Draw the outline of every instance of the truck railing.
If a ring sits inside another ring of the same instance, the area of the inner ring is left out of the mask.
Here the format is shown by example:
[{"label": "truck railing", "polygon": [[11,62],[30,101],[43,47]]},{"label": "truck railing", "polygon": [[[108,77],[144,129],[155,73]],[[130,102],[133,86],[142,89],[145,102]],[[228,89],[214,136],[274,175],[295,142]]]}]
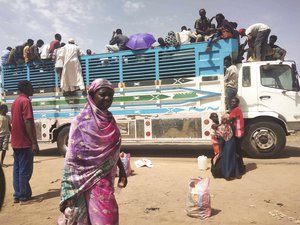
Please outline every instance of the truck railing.
[{"label": "truck railing", "polygon": [[[204,52],[207,46],[207,42],[182,45],[178,47],[157,47],[152,49],[133,51],[122,51],[115,53],[105,53],[86,56],[81,56],[80,61],[82,66],[84,81],[87,87],[95,78],[102,78],[107,79],[116,85],[124,83],[127,85],[133,85],[137,82],[143,82],[166,79],[177,79],[191,77],[197,77],[203,75],[210,75],[223,74],[223,60],[226,55],[236,56],[238,51],[237,40],[232,39],[221,40],[213,45],[212,50],[208,54]],[[41,89],[45,92],[52,92],[59,88],[60,83],[54,68],[54,62],[50,60],[42,63],[38,63],[34,65],[6,65],[2,67],[2,88],[1,92],[7,95],[14,94],[17,90],[17,85],[20,80],[30,80],[35,89]]]}]

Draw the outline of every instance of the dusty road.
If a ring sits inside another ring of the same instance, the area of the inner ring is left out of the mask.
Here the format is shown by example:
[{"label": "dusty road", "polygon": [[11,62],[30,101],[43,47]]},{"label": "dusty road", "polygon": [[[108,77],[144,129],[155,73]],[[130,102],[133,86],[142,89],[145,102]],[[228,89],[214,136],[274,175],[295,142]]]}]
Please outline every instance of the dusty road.
[{"label": "dusty road", "polygon": [[[189,148],[179,147],[160,150],[152,148],[140,150],[138,146],[130,150],[132,157],[131,161],[134,175],[130,177],[127,188],[117,192],[116,197],[119,204],[121,225],[157,225],[214,224],[262,224],[279,225],[300,224],[300,135],[289,137],[285,153],[281,158],[275,159],[261,160],[245,158],[247,173],[240,179],[229,181],[222,179],[213,179],[209,171],[200,171],[197,167],[196,157],[203,154],[211,157],[211,150],[209,146],[200,148]],[[57,220],[60,189],[60,178],[64,159],[56,154],[55,145],[41,144],[41,154],[34,159],[34,172],[31,182],[33,193],[36,199],[28,205],[13,204],[12,171],[13,158],[11,149],[7,155],[6,162],[9,166],[4,169],[7,182],[7,191],[4,208],[0,213],[0,225],[55,225]],[[185,211],[186,198],[188,189],[188,182],[191,177],[211,177],[210,188],[212,212],[212,217],[202,221],[186,216]],[[144,157],[151,160],[154,165],[154,168],[135,168],[134,161]]]}]

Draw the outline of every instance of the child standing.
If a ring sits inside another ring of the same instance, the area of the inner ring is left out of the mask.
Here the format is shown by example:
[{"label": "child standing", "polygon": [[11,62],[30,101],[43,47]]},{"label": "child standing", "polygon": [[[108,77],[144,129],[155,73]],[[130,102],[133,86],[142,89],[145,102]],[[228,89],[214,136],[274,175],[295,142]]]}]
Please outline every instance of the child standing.
[{"label": "child standing", "polygon": [[214,158],[218,158],[218,157],[220,153],[220,144],[218,130],[219,125],[220,127],[218,115],[215,113],[211,113],[209,118],[211,119],[213,123],[211,127],[211,140],[214,152],[214,156],[218,156]]},{"label": "child standing", "polygon": [[0,107],[0,151],[2,151],[1,158],[1,162],[2,166],[6,166],[4,163],[5,156],[8,149],[8,145],[10,136],[11,126],[11,121],[9,116],[7,115],[8,109],[7,105],[3,104],[1,104]]}]

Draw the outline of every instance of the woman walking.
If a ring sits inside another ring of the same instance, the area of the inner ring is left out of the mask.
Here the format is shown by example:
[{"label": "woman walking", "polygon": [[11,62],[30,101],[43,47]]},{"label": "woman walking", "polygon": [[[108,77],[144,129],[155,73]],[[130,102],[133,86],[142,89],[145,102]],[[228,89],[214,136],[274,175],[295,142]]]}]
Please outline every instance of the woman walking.
[{"label": "woman walking", "polygon": [[69,137],[69,148],[66,154],[65,163],[62,180],[60,210],[66,214],[69,212],[75,212],[73,218],[78,225],[99,224],[118,224],[118,206],[114,196],[114,182],[117,166],[119,167],[119,176],[118,187],[125,187],[127,184],[127,177],[122,163],[119,157],[121,141],[119,129],[113,116],[108,110],[112,103],[114,92],[112,85],[109,81],[102,79],[96,79],[90,86],[87,97],[87,104],[83,110],[73,121],[71,125]]}]

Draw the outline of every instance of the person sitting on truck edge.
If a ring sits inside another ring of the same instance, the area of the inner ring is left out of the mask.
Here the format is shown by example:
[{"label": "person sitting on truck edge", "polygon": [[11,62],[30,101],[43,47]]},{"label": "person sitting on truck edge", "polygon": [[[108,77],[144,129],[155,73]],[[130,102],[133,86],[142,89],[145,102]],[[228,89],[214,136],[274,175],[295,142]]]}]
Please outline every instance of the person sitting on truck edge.
[{"label": "person sitting on truck edge", "polygon": [[171,46],[178,47],[179,45],[179,43],[177,39],[176,40],[176,35],[174,31],[169,31],[165,39],[166,40],[164,40],[167,45],[167,46]]},{"label": "person sitting on truck edge", "polygon": [[240,101],[239,98],[235,97],[231,99],[231,103],[230,120],[231,121],[233,126],[232,126],[235,139],[237,157],[237,161],[239,168],[240,172],[243,174],[246,172],[245,167],[243,160],[242,149],[241,147],[242,141],[244,134],[244,121],[243,114],[240,107],[239,106]]},{"label": "person sitting on truck edge", "polygon": [[16,65],[15,57],[14,56],[15,52],[15,48],[12,48],[10,51],[7,62],[6,64],[11,65]]},{"label": "person sitting on truck edge", "polygon": [[160,36],[157,40],[158,44],[159,43],[158,47],[166,47],[167,45],[163,38],[161,37]]},{"label": "person sitting on truck edge", "polygon": [[27,42],[25,42],[21,45],[19,45],[15,47],[14,56],[14,60],[16,64],[23,64],[24,62],[24,57],[23,50],[24,48],[27,44]]},{"label": "person sitting on truck edge", "polygon": [[226,105],[228,110],[230,111],[231,107],[231,100],[236,96],[238,88],[238,72],[237,67],[233,64],[232,63],[232,59],[230,56],[226,56],[224,59],[224,66],[226,67],[224,77],[225,86],[226,90]]},{"label": "person sitting on truck edge", "polygon": [[54,50],[60,47],[61,45],[60,46],[60,42],[62,38],[62,36],[58,33],[56,33],[55,36],[55,40],[51,41],[49,47],[49,52],[48,50],[49,56],[50,58],[54,57],[55,59],[55,56],[53,56]]},{"label": "person sitting on truck edge", "polygon": [[268,38],[271,31],[270,27],[265,24],[261,23],[257,23],[250,26],[246,29],[244,33],[241,34],[242,38],[243,36],[247,36],[248,41],[252,39],[253,39],[253,45],[255,52],[255,57],[254,61],[264,61],[266,58],[267,48]]},{"label": "person sitting on truck edge", "polygon": [[275,35],[271,35],[269,38],[269,45],[272,49],[273,50],[273,54],[269,56],[265,57],[269,60],[278,60],[278,59],[283,61],[286,54],[286,50],[285,50],[280,47],[276,45],[275,44],[276,40],[277,42],[277,36]]},{"label": "person sitting on truck edge", "polygon": [[228,39],[233,37],[234,30],[229,21],[225,19],[224,15],[220,13],[219,13],[214,17],[211,18],[213,19],[215,18],[217,22],[217,29],[216,33],[212,36],[208,42],[207,47],[205,51],[206,53],[210,52],[212,43],[214,43],[220,40],[221,39]]},{"label": "person sitting on truck edge", "polygon": [[61,88],[63,92],[71,92],[79,90],[83,90],[85,89],[84,80],[83,82],[82,68],[79,59],[80,56],[84,55],[83,51],[75,44],[75,40],[72,38],[70,38],[67,44],[63,47],[63,51],[60,53],[63,58],[63,66],[60,83],[61,83]]},{"label": "person sitting on truck edge", "polygon": [[94,51],[93,53],[91,49],[87,49],[86,51],[86,55],[92,55],[96,54]]},{"label": "person sitting on truck edge", "polygon": [[6,49],[2,51],[1,58],[1,65],[6,65],[8,63],[9,55],[12,49],[11,47],[7,47]]},{"label": "person sitting on truck edge", "polygon": [[200,42],[205,41],[208,31],[210,27],[211,20],[210,20],[206,17],[206,13],[205,9],[201,8],[199,11],[200,18],[195,21],[194,25],[196,38],[196,42]]},{"label": "person sitting on truck edge", "polygon": [[34,43],[35,42],[31,39],[29,39],[28,38],[27,43],[24,48],[23,51],[23,55],[25,64],[30,64],[31,62],[30,57],[31,59],[30,52],[30,46],[31,48]]},{"label": "person sitting on truck edge", "polygon": [[30,61],[33,61],[35,64],[35,62],[39,62],[41,59],[39,49],[40,48],[44,45],[44,41],[40,39],[39,39],[36,44],[32,45],[29,50]]},{"label": "person sitting on truck edge", "polygon": [[106,45],[106,51],[107,53],[112,52],[116,52],[126,50],[128,50],[128,47],[126,45],[129,39],[127,36],[123,35],[122,30],[120,29],[116,29],[116,31],[113,31],[112,37],[108,45]]},{"label": "person sitting on truck edge", "polygon": [[191,38],[196,38],[196,35],[191,32],[192,31],[187,30],[187,27],[186,26],[182,26],[181,28],[181,32],[177,33],[179,34],[179,40],[180,44],[187,44],[192,43],[190,42]]}]

